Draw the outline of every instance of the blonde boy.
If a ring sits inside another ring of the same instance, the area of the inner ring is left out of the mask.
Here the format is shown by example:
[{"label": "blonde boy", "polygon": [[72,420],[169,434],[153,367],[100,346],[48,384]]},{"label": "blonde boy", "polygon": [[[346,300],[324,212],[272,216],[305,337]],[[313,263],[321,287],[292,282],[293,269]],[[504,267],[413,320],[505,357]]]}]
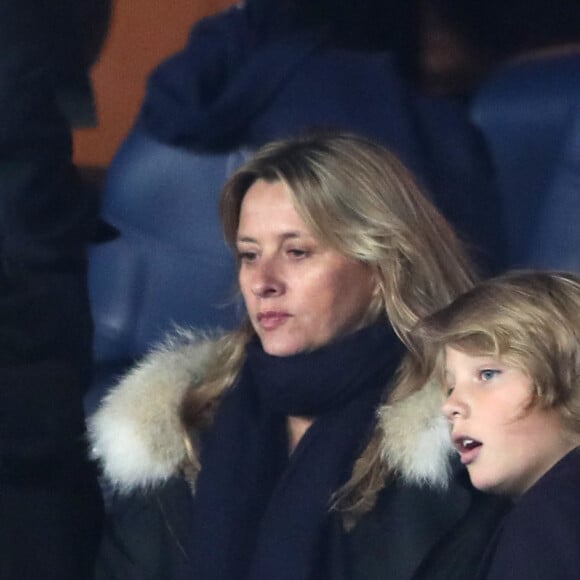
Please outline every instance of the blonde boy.
[{"label": "blonde boy", "polygon": [[443,409],[450,423],[452,439],[474,486],[484,491],[508,495],[515,499],[514,507],[504,521],[482,566],[481,577],[487,580],[570,580],[580,578],[580,398],[580,277],[572,274],[539,272],[514,272],[482,283],[421,323],[416,332],[425,341],[427,353],[435,362],[436,372],[445,386],[447,397]]}]

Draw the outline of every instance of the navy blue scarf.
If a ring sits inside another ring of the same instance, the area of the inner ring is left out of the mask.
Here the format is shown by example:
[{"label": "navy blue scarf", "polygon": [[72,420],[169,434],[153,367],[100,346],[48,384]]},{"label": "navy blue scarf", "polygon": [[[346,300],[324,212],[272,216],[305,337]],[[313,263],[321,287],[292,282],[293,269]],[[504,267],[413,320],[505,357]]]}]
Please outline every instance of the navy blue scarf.
[{"label": "navy blue scarf", "polygon": [[[376,409],[402,354],[402,346],[388,325],[377,324],[347,336],[315,351],[287,357],[274,357],[265,353],[256,339],[247,346],[247,358],[238,382],[222,401],[211,430],[202,440],[201,458],[202,470],[199,476],[194,504],[191,568],[187,576],[193,580],[302,580],[320,575],[321,554],[329,519],[329,505],[332,494],[348,479],[354,462],[370,435]],[[288,415],[317,417],[292,454],[288,456],[287,420]]]}]

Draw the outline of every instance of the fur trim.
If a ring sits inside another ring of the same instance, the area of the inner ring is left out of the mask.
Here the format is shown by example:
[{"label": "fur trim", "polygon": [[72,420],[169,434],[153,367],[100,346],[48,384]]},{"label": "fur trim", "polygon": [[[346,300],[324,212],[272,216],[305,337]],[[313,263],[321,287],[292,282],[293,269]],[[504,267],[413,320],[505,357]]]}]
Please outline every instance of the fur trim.
[{"label": "fur trim", "polygon": [[[166,343],[152,352],[105,397],[100,408],[88,421],[89,434],[92,444],[92,455],[101,463],[105,477],[114,488],[125,493],[138,488],[149,487],[162,483],[181,469],[191,457],[186,448],[184,434],[179,415],[179,407],[186,391],[201,382],[208,361],[215,351],[215,340],[181,330],[177,337],[170,338]],[[450,456],[453,452],[446,420],[441,413],[442,393],[436,385],[428,384],[420,391],[395,404],[383,406],[378,412],[379,426],[384,434],[380,456],[400,474],[403,479],[413,484],[445,487],[450,475]]]},{"label": "fur trim", "polygon": [[454,452],[449,433],[449,426],[441,410],[443,395],[440,386],[431,381],[419,391],[393,405],[385,405],[378,410],[379,426],[383,432],[381,455],[383,460],[409,483],[419,485],[430,485],[436,487],[447,487],[451,473],[450,458]]},{"label": "fur trim", "polygon": [[187,389],[200,383],[215,345],[215,341],[180,329],[177,334],[155,349],[106,395],[99,409],[88,421],[88,427],[92,456],[100,462],[106,479],[117,491],[128,492],[135,488],[151,486],[163,482],[176,473],[185,462],[188,452],[179,416],[179,406]]}]

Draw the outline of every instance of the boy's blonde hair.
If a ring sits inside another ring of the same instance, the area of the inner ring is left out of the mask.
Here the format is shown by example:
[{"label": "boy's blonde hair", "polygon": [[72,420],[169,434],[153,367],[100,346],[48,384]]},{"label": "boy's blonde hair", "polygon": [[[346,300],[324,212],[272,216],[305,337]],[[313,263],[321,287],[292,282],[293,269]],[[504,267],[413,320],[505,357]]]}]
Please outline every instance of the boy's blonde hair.
[{"label": "boy's blonde hair", "polygon": [[433,361],[436,376],[442,376],[444,363],[443,348],[448,345],[469,354],[498,356],[507,364],[525,371],[533,381],[532,405],[556,409],[560,414],[566,431],[580,435],[580,276],[568,273],[529,271],[516,271],[485,281],[463,295],[447,307],[421,321],[413,333],[424,343],[426,356]]}]

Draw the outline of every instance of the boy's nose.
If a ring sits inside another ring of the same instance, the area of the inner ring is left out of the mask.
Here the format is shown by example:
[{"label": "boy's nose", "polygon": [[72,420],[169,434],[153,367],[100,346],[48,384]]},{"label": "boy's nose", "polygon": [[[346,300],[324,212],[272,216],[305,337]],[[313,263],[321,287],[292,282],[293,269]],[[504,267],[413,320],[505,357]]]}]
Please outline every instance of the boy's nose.
[{"label": "boy's nose", "polygon": [[449,421],[452,422],[459,418],[467,418],[469,411],[468,405],[453,391],[449,396],[445,402],[442,407],[443,412]]}]

